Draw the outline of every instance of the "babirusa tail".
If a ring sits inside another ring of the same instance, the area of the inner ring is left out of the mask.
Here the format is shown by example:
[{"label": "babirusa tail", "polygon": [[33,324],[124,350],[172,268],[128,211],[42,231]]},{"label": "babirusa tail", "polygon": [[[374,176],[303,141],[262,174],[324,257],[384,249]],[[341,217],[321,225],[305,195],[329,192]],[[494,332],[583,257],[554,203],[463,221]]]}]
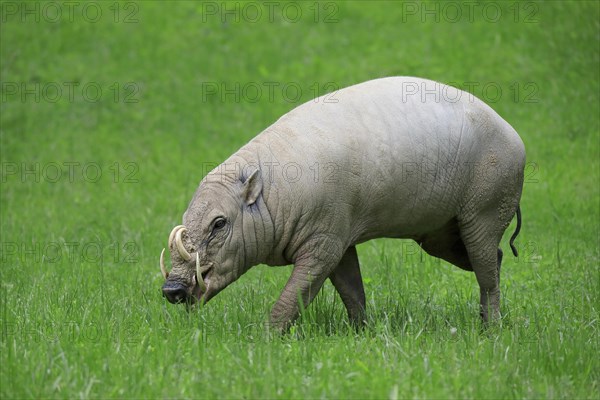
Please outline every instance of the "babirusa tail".
[{"label": "babirusa tail", "polygon": [[521,227],[521,217],[520,204],[517,208],[516,212],[517,220],[517,225],[515,231],[511,237],[509,242],[510,244],[511,249],[515,257],[518,257],[518,252],[515,246],[514,245],[514,241],[518,235],[520,231]]}]

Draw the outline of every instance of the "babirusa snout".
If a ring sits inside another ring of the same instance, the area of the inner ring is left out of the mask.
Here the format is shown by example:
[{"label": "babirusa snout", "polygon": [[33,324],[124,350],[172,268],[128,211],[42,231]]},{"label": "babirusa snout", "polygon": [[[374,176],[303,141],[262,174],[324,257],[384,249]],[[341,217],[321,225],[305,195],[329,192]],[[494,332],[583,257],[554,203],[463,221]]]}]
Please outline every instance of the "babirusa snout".
[{"label": "babirusa snout", "polygon": [[169,302],[175,304],[185,302],[189,297],[187,293],[186,289],[181,283],[175,282],[168,282],[162,287],[163,296],[165,296]]},{"label": "babirusa snout", "polygon": [[[179,254],[184,260],[188,261],[192,259],[191,255],[185,248],[182,241],[181,235],[188,230],[182,225],[177,225],[171,232],[169,236],[168,245],[171,250],[173,242],[175,240],[175,246]],[[199,252],[196,252],[196,274],[195,279],[197,282],[202,293],[206,292],[207,288],[205,283],[202,277]],[[160,257],[160,266],[161,272],[165,280],[169,278],[169,273],[166,268],[164,261],[165,250],[163,247]]]}]

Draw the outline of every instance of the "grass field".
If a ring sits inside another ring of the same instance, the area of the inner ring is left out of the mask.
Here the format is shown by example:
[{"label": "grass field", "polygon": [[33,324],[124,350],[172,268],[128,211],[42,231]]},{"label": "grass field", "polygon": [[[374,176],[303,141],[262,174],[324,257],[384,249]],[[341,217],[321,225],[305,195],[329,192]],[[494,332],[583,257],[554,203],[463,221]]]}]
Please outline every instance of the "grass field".
[{"label": "grass field", "polygon": [[[134,2],[44,3],[3,1],[0,29],[1,59],[1,289],[0,398],[600,398],[600,270],[599,265],[600,159],[600,9],[597,2],[312,2]],[[528,162],[522,204],[524,227],[517,241],[521,257],[509,256],[506,236],[504,242],[502,325],[482,333],[478,315],[479,292],[474,275],[423,254],[409,241],[377,240],[359,246],[370,324],[359,334],[347,326],[344,308],[329,282],[289,335],[272,337],[263,325],[291,269],[257,266],[200,310],[190,313],[163,300],[158,257],[203,175],[288,110],[317,96],[360,81],[391,75],[421,76],[462,87],[484,99],[519,132],[526,146]]]}]

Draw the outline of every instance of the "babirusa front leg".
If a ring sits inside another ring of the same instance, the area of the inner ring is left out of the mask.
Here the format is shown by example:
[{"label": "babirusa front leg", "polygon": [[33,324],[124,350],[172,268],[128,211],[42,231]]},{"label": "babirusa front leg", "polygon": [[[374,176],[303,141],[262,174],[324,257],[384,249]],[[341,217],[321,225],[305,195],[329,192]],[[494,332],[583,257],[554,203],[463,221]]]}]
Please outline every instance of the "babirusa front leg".
[{"label": "babirusa front leg", "polygon": [[340,261],[342,254],[340,247],[328,240],[320,240],[318,242],[314,240],[299,251],[292,274],[278,300],[271,311],[271,324],[274,329],[280,332],[287,332],[291,325],[298,317],[302,309],[306,308],[313,300],[321,288],[324,282]]}]

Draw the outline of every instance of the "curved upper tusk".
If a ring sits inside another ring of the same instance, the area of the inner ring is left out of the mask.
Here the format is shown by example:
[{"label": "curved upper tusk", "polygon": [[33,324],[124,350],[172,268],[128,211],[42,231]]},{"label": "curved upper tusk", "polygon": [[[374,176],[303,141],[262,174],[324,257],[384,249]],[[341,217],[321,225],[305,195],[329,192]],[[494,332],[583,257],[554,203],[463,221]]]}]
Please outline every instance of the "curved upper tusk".
[{"label": "curved upper tusk", "polygon": [[181,237],[182,233],[187,231],[187,230],[184,226],[183,228],[178,230],[175,235],[175,243],[177,247],[177,249],[179,253],[182,258],[187,261],[191,260],[192,256],[188,253],[184,246],[182,242],[182,238]]},{"label": "curved upper tusk", "polygon": [[179,225],[175,227],[174,227],[169,236],[168,243],[168,247],[171,248],[171,245],[174,238],[178,230],[185,229],[185,226],[183,225]]},{"label": "curved upper tusk", "polygon": [[163,249],[160,256],[160,266],[162,274],[165,280],[167,279],[169,274],[164,264],[164,256],[165,250],[163,247]]},{"label": "curved upper tusk", "polygon": [[197,251],[196,256],[196,278],[202,293],[206,292],[207,289],[201,274],[200,269],[200,263],[199,254]]}]

